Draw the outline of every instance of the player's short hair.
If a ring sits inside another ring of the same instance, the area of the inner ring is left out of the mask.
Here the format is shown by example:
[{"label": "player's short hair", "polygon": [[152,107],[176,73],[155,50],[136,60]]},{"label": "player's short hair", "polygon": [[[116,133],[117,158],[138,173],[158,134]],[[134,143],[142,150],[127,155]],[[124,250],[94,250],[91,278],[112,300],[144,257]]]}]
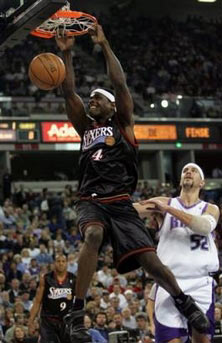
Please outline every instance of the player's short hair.
[{"label": "player's short hair", "polygon": [[63,253],[56,253],[55,258],[55,262],[58,258],[62,257],[66,257],[65,258],[67,262],[67,256]]}]

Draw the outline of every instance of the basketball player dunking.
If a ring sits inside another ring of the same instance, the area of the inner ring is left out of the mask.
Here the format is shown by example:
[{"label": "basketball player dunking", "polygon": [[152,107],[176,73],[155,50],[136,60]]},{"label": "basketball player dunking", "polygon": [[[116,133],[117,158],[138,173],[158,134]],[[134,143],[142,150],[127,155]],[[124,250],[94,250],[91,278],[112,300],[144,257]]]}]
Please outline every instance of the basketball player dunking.
[{"label": "basketball player dunking", "polygon": [[[181,192],[179,198],[156,197],[142,203],[145,209],[147,204],[154,204],[158,210],[165,214],[165,217],[157,215],[157,220],[160,228],[159,233],[159,241],[157,251],[159,257],[173,272],[183,292],[190,294],[208,317],[211,325],[205,334],[200,334],[195,331],[191,332],[190,328],[185,318],[178,311],[170,296],[162,287],[158,287],[155,300],[155,343],[170,342],[177,343],[184,342],[187,336],[192,336],[192,343],[210,343],[214,333],[214,282],[210,274],[217,271],[219,267],[218,255],[216,246],[214,242],[213,231],[216,227],[219,216],[219,210],[217,206],[203,201],[199,199],[199,193],[204,184],[204,175],[202,170],[197,164],[189,163],[182,168],[181,181]],[[135,208],[142,212],[140,205],[135,204]]]},{"label": "basketball player dunking", "polygon": [[40,281],[30,314],[28,325],[31,333],[34,320],[38,314],[41,307],[40,320],[40,336],[38,342],[41,343],[51,342],[56,343],[69,343],[70,341],[69,335],[67,335],[63,318],[71,307],[73,302],[75,283],[75,275],[67,271],[67,258],[63,255],[57,255],[55,258],[54,271],[40,276]]},{"label": "basketball player dunking", "polygon": [[80,199],[76,207],[78,219],[78,227],[84,239],[84,243],[81,250],[78,263],[78,272],[76,286],[76,297],[72,312],[66,316],[65,321],[68,326],[72,343],[77,342],[90,342],[91,339],[84,326],[84,298],[90,283],[92,276],[96,269],[99,250],[104,242],[109,238],[113,248],[114,263],[119,273],[125,273],[142,266],[156,281],[160,285],[170,293],[181,310],[195,328],[201,332],[208,327],[208,321],[206,317],[196,305],[193,300],[182,292],[170,270],[161,263],[155,252],[152,240],[132,204],[130,196],[135,189],[137,181],[137,159],[138,147],[135,139],[133,127],[133,102],[127,86],[125,76],[119,61],[112,51],[100,24],[89,31],[93,42],[101,46],[106,62],[109,77],[113,86],[115,95],[105,89],[96,89],[91,92],[87,112],[80,97],[76,94],[74,73],[72,63],[71,50],[73,43],[73,39],[68,37],[57,37],[57,44],[62,51],[66,68],[66,78],[63,84],[63,90],[68,116],[74,127],[82,138],[81,146],[79,191]]}]

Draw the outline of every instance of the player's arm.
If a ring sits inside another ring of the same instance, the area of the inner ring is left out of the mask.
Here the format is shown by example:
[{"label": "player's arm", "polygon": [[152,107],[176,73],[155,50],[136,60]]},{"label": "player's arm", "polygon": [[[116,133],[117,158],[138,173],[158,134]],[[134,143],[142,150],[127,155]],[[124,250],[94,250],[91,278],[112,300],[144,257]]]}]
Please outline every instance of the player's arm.
[{"label": "player's arm", "polygon": [[56,37],[56,41],[58,46],[63,54],[63,59],[66,69],[66,76],[64,81],[62,85],[63,95],[65,99],[66,107],[67,114],[69,119],[80,136],[82,136],[88,121],[86,114],[85,108],[82,100],[76,92],[75,77],[74,69],[73,67],[71,50],[73,46],[74,42],[74,37],[63,36],[61,37]]},{"label": "player's arm", "polygon": [[94,43],[100,45],[102,49],[106,62],[108,75],[113,86],[115,91],[115,101],[118,117],[119,122],[126,132],[131,140],[134,142],[134,138],[133,127],[134,123],[133,116],[133,109],[134,111],[133,101],[126,82],[126,78],[124,72],[120,63],[118,59],[115,55],[110,46],[110,45],[105,36],[102,27],[99,25],[97,25],[89,31],[89,33]]},{"label": "player's arm", "polygon": [[154,319],[155,301],[155,297],[157,288],[157,284],[155,283],[154,283],[150,291],[149,298],[148,296],[148,301],[146,306],[146,310],[150,323],[151,331],[154,336],[155,334],[155,326]]},{"label": "player's arm", "polygon": [[150,217],[156,212],[160,213],[161,212],[157,206],[153,203],[153,200],[159,200],[166,204],[168,204],[169,198],[167,197],[154,197],[156,198],[151,198],[151,199],[133,203],[133,205],[136,210],[141,218],[145,218]]},{"label": "player's arm", "polygon": [[212,204],[208,204],[207,209],[202,215],[193,215],[177,209],[159,200],[155,200],[155,198],[147,202],[151,202],[155,204],[161,211],[170,213],[173,216],[181,221],[195,233],[202,235],[207,235],[215,229],[219,218],[220,213],[219,210],[218,206]]},{"label": "player's arm", "polygon": [[40,278],[39,286],[38,286],[35,298],[34,299],[33,304],[30,311],[30,314],[28,322],[28,326],[31,330],[33,325],[33,324],[36,317],[39,313],[41,307],[43,295],[45,287],[45,284],[44,275],[41,275]]}]

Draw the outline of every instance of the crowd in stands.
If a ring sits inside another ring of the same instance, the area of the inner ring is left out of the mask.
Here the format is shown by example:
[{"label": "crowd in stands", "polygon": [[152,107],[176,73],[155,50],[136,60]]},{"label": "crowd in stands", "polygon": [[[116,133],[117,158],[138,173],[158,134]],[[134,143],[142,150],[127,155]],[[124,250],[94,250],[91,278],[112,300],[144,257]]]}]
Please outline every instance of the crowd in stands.
[{"label": "crowd in stands", "polygon": [[[156,101],[156,96],[177,95],[196,97],[212,97],[217,99],[217,103],[203,109],[197,101],[193,103],[191,116],[206,116],[212,118],[221,118],[221,101],[222,95],[221,78],[222,70],[220,53],[222,48],[221,33],[221,22],[208,21],[201,18],[188,17],[183,23],[170,18],[156,19],[141,17],[135,17],[132,13],[123,11],[119,7],[113,6],[108,13],[103,13],[99,19],[115,52],[119,58],[127,75],[128,83],[133,95],[137,112],[140,113]],[[61,95],[59,88],[49,92],[41,91],[29,81],[28,74],[28,67],[32,58],[42,52],[52,52],[59,55],[59,51],[54,40],[43,39],[30,36],[23,42],[5,53],[2,57],[2,62],[0,68],[0,94],[7,96],[33,96],[36,100],[36,108],[40,99],[54,99]],[[92,44],[87,34],[77,39],[76,47],[73,51],[73,60],[77,78],[78,92],[83,98],[87,97],[91,89],[97,86],[110,87],[110,83],[106,76],[103,56],[100,47]],[[64,113],[64,107],[59,106],[58,113]],[[176,100],[172,100],[176,107]]]},{"label": "crowd in stands", "polygon": [[[39,280],[39,275],[53,269],[53,262],[56,253],[64,253],[68,258],[68,270],[76,274],[78,267],[78,255],[82,242],[76,226],[76,214],[74,206],[76,194],[68,184],[61,194],[53,194],[44,188],[41,193],[35,193],[19,189],[9,198],[5,199],[0,209],[0,331],[1,335],[0,342],[14,343],[19,342],[37,342],[39,322],[37,318],[32,332],[28,331],[27,322]],[[149,343],[154,342],[153,329],[149,321],[147,311],[147,303],[153,281],[142,269],[123,275],[118,274],[112,263],[112,248],[108,245],[100,254],[97,271],[94,275],[86,299],[86,310],[85,323],[86,327],[100,332],[104,338],[97,343],[106,343],[108,339],[108,333],[114,330],[118,331],[124,330],[128,331],[132,342]],[[168,185],[159,184],[155,187],[151,187],[148,182],[140,182],[133,196],[133,200],[136,201],[158,195],[173,196],[177,193],[177,190]],[[218,273],[217,281],[215,318],[217,322],[216,328],[217,332],[222,332],[222,279]],[[217,229],[217,242],[219,250],[220,259],[222,259],[222,216]],[[146,220],[146,225],[156,242],[156,236],[155,223]]]}]

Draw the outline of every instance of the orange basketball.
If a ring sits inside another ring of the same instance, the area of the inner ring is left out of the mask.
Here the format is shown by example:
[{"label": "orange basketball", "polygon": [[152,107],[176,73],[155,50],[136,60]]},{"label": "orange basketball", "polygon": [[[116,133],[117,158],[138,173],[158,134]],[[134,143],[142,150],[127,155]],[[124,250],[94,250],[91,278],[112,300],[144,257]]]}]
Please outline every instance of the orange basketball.
[{"label": "orange basketball", "polygon": [[51,90],[58,87],[65,79],[66,72],[64,63],[61,58],[56,55],[52,53],[42,53],[33,58],[29,66],[29,72],[28,70],[29,77],[33,84],[34,84],[39,88],[43,90]]}]

